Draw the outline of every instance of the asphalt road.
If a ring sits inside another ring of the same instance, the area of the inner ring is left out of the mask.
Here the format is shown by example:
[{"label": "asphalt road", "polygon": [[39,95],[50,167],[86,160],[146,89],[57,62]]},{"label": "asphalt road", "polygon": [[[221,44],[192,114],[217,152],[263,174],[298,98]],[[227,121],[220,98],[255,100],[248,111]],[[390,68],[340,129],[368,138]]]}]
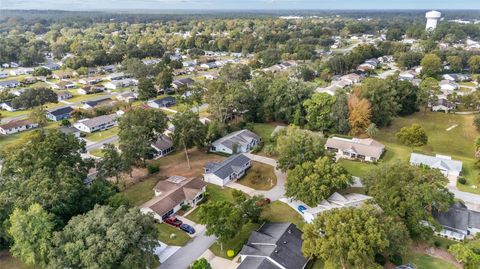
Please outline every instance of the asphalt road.
[{"label": "asphalt road", "polygon": [[103,140],[102,140],[95,142],[86,145],[86,150],[89,151],[102,147],[105,144],[112,143],[116,142],[119,138],[116,134],[115,136],[110,137]]}]

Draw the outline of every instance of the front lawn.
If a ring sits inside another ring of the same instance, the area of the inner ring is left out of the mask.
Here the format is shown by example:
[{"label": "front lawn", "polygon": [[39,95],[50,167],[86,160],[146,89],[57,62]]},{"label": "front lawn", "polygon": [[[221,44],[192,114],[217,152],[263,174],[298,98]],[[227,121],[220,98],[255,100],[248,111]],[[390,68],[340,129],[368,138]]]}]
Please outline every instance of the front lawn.
[{"label": "front lawn", "polygon": [[410,263],[416,266],[417,269],[456,269],[457,267],[450,263],[444,260],[430,256],[425,254],[415,253],[411,253],[411,254],[406,257],[405,256],[404,263]]},{"label": "front lawn", "polygon": [[[206,199],[202,202],[204,203],[210,200],[215,201],[233,201],[233,198],[232,193],[233,189],[226,187],[222,189],[222,188],[216,185],[212,184],[208,184],[206,188],[206,194],[207,192]],[[198,206],[195,210],[186,216],[185,217],[190,220],[196,223],[199,223],[199,219],[198,214],[199,208]]]},{"label": "front lawn", "polygon": [[163,223],[159,224],[157,224],[158,236],[158,240],[170,246],[183,246],[188,243],[191,239],[191,237],[189,236],[183,231],[170,225]]},{"label": "front lawn", "polygon": [[272,166],[258,162],[252,161],[252,166],[246,173],[246,175],[236,182],[238,183],[256,190],[269,190],[275,186],[277,182],[277,179]]},{"label": "front lawn", "polygon": [[[239,253],[243,246],[247,241],[250,236],[251,232],[258,229],[262,225],[260,224],[252,223],[248,223],[243,226],[241,232],[235,237],[231,240],[225,244],[223,244],[223,249],[222,251],[221,246],[218,241],[212,245],[209,249],[217,256],[228,259],[232,259]],[[228,250],[234,250],[234,257],[228,257],[227,255]]]},{"label": "front lawn", "polygon": [[279,201],[275,201],[270,204],[266,206],[263,210],[261,214],[261,219],[270,222],[291,222],[295,224],[300,230],[305,223],[301,215],[285,203]]},{"label": "front lawn", "polygon": [[100,141],[116,135],[118,134],[119,128],[115,126],[109,129],[103,131],[99,131],[87,134],[88,135],[84,138],[91,141]]},{"label": "front lawn", "polygon": [[263,142],[265,143],[269,141],[273,132],[277,125],[276,123],[257,123],[253,124],[253,132],[260,136]]},{"label": "front lawn", "polygon": [[144,203],[150,200],[154,195],[153,188],[161,178],[157,175],[153,175],[142,181],[129,186],[119,194],[123,196],[133,204],[136,206],[142,205]]}]

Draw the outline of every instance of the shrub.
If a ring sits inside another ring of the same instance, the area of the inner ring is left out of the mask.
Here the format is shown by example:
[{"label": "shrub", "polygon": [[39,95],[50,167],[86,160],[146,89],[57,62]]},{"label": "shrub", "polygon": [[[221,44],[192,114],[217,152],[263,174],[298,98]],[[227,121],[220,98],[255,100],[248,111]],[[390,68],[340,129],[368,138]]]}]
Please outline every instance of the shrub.
[{"label": "shrub", "polygon": [[435,247],[438,248],[442,245],[441,244],[439,241],[436,240],[433,242]]},{"label": "shrub", "polygon": [[402,264],[403,264],[403,260],[401,256],[397,254],[394,254],[389,257],[390,262],[391,262],[396,265],[398,266]]},{"label": "shrub", "polygon": [[153,174],[159,172],[160,169],[159,169],[158,165],[149,164],[148,163],[147,168],[149,174]]},{"label": "shrub", "polygon": [[458,182],[463,185],[465,185],[467,182],[465,178],[461,177],[459,179],[458,177]]},{"label": "shrub", "polygon": [[378,253],[376,255],[375,253],[375,258],[374,258],[376,263],[382,265],[382,266],[385,265],[386,261],[385,257],[382,255]]}]

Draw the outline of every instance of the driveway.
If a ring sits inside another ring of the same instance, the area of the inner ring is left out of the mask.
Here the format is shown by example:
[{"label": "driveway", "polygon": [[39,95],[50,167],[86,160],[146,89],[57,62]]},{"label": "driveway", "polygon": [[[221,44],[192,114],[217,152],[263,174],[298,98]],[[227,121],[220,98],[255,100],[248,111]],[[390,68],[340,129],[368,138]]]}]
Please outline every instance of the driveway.
[{"label": "driveway", "polygon": [[119,138],[118,135],[114,135],[114,136],[95,142],[87,142],[86,149],[87,151],[91,151],[95,149],[101,148],[104,144],[112,143],[116,142]]}]

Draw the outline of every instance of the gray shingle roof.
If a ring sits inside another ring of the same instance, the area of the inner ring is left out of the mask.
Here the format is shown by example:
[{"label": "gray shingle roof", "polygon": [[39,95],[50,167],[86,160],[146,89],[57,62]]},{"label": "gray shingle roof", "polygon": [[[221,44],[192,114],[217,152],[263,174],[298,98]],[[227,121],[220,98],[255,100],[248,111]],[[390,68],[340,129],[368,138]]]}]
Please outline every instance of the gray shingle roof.
[{"label": "gray shingle roof", "polygon": [[468,228],[473,228],[480,229],[480,212],[470,210],[463,204],[459,202],[454,202],[456,203],[452,204],[448,211],[444,212],[433,211],[433,217],[442,225],[449,228],[463,231],[467,231]]},{"label": "gray shingle roof", "polygon": [[110,123],[116,119],[116,115],[114,114],[110,115],[104,115],[80,121],[77,123],[81,123],[89,128],[93,128],[101,125]]},{"label": "gray shingle roof", "polygon": [[260,137],[254,133],[246,129],[242,130],[240,130],[229,134],[213,142],[212,144],[215,145],[221,144],[233,150],[234,145],[236,144],[245,146],[251,143],[252,140],[255,140],[260,141]]},{"label": "gray shingle roof", "polygon": [[246,155],[242,154],[236,154],[238,155],[233,155],[221,162],[217,163],[207,163],[205,168],[207,169],[207,173],[212,173],[219,177],[223,179],[235,172],[236,173],[241,172],[245,166],[250,160]]},{"label": "gray shingle roof", "polygon": [[360,139],[358,138],[348,139],[336,137],[332,137],[327,140],[325,146],[329,148],[341,149],[343,151],[349,151],[366,156],[380,158],[384,150],[384,145],[372,139]]},{"label": "gray shingle roof", "polygon": [[431,168],[444,170],[461,172],[462,170],[462,162],[460,161],[443,158],[436,156],[430,156],[416,153],[412,153],[411,155],[410,162],[411,164],[418,165],[422,164],[427,166]]},{"label": "gray shingle roof", "polygon": [[264,257],[246,257],[242,262],[237,268],[238,269],[278,269],[281,267],[279,267]]},{"label": "gray shingle roof", "polygon": [[48,113],[54,116],[58,116],[71,113],[73,110],[73,108],[69,106],[67,106],[65,107],[59,108],[51,110],[48,111]]}]

